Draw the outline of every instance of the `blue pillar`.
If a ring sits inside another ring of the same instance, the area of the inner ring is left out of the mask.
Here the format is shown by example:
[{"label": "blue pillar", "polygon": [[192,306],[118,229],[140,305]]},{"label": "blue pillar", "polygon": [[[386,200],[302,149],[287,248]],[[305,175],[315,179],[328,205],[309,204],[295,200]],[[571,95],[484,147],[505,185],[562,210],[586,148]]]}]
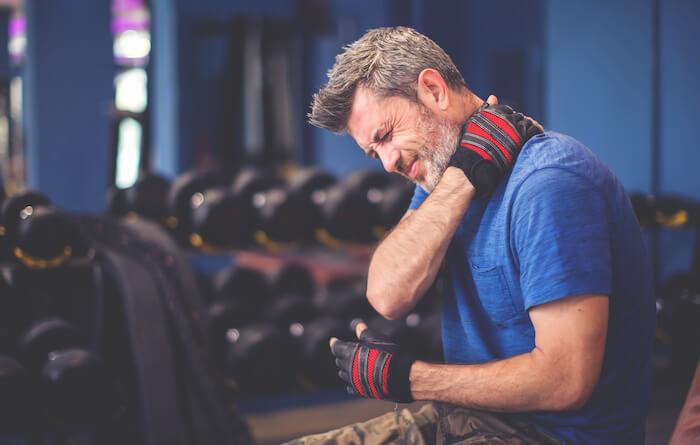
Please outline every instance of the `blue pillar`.
[{"label": "blue pillar", "polygon": [[152,81],[150,81],[152,103],[150,109],[152,126],[151,149],[151,170],[168,177],[176,176],[180,169],[181,138],[180,111],[180,98],[181,94],[178,45],[179,39],[179,14],[176,0],[162,0],[152,2],[152,34],[153,48],[151,62]]},{"label": "blue pillar", "polygon": [[82,211],[98,211],[104,208],[104,195],[108,182],[111,138],[110,109],[113,99],[114,67],[110,26],[110,1],[63,0],[59,2],[51,0],[25,0],[27,47],[23,77],[24,127],[28,185],[41,189],[58,206],[68,209]]}]

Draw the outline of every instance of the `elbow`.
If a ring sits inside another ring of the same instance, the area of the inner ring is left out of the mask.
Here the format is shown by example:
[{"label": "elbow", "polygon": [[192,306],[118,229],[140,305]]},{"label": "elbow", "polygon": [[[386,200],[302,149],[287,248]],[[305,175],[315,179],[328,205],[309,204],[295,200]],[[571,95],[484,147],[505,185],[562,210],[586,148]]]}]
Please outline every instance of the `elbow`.
[{"label": "elbow", "polygon": [[399,304],[397,299],[392,296],[392,294],[386,291],[375,289],[368,286],[367,293],[367,298],[369,302],[375,310],[378,313],[383,317],[390,320],[396,320],[403,316],[407,312],[401,304]]},{"label": "elbow", "polygon": [[555,404],[552,408],[558,411],[564,411],[577,410],[584,407],[592,395],[594,385],[592,385],[587,382],[578,382],[570,381],[561,387],[556,398],[554,398]]},{"label": "elbow", "polygon": [[399,307],[390,300],[386,294],[379,294],[371,293],[369,289],[367,289],[367,299],[374,309],[380,315],[388,320],[395,320],[401,317],[403,314]]}]

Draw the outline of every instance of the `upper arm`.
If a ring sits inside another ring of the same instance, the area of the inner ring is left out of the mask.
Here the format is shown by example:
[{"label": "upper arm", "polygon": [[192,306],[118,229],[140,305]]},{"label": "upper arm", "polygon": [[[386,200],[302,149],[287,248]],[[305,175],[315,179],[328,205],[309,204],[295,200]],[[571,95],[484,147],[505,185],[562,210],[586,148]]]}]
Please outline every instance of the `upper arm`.
[{"label": "upper arm", "polygon": [[553,366],[566,378],[559,390],[568,392],[565,397],[576,407],[582,406],[591,394],[600,376],[605,349],[609,310],[609,296],[600,294],[585,294],[572,296],[535,306],[528,311],[535,330],[535,349],[545,359],[551,361]]},{"label": "upper arm", "polygon": [[610,294],[612,286],[612,261],[610,223],[606,201],[599,189],[586,178],[562,169],[548,168],[533,173],[521,185],[514,203],[511,216],[511,243],[513,256],[519,270],[519,279],[525,309],[565,297],[586,294]]},{"label": "upper arm", "polygon": [[597,187],[586,178],[561,169],[549,168],[534,173],[522,183],[512,214],[514,258],[518,264],[524,308],[528,310],[535,332],[535,353],[552,365],[560,381],[557,390],[564,393],[562,398],[576,407],[587,400],[599,379],[604,355],[609,313],[609,298],[612,288],[612,263],[610,218],[605,198]]}]

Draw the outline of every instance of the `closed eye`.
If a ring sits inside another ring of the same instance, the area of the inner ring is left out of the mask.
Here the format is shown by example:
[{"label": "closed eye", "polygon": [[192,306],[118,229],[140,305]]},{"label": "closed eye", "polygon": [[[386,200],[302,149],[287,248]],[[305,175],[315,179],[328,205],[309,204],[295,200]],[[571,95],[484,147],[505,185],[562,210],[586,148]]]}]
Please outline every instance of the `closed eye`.
[{"label": "closed eye", "polygon": [[390,130],[386,133],[381,138],[377,138],[375,142],[381,143],[385,142],[389,140],[393,131],[393,130],[394,129]]},{"label": "closed eye", "polygon": [[379,158],[377,152],[373,150],[369,149],[371,150],[366,151],[366,156],[374,159],[378,159]]}]

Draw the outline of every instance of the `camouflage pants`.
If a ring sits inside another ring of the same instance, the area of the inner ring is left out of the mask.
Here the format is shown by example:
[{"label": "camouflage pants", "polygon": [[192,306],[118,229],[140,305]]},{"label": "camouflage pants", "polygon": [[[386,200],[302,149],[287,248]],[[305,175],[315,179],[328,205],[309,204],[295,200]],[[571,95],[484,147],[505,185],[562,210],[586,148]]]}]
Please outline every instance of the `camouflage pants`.
[{"label": "camouflage pants", "polygon": [[381,444],[440,445],[502,444],[506,445],[517,444],[561,444],[555,438],[525,422],[488,412],[463,408],[441,403],[434,403],[423,406],[419,411],[413,413],[406,409],[396,412],[391,412],[379,417],[320,434],[304,437],[290,442],[286,445],[318,445],[322,444],[333,445],[377,445]]}]

